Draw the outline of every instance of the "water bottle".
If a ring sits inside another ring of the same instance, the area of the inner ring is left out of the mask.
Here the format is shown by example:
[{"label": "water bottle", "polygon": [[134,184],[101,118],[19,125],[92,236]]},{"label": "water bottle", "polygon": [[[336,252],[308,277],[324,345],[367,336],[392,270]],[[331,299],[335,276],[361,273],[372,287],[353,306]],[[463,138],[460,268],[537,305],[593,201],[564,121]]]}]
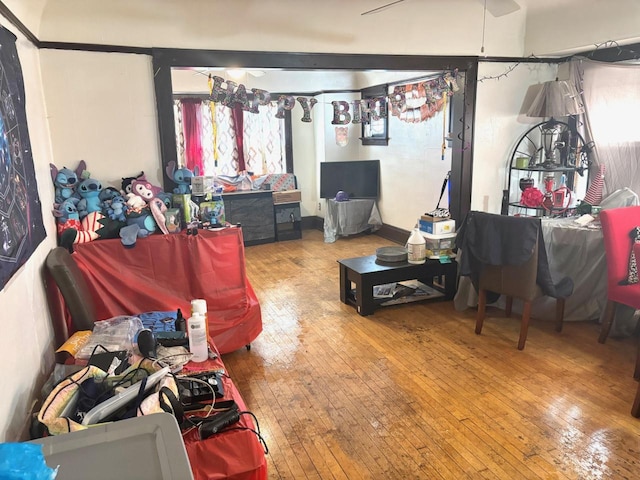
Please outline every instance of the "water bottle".
[{"label": "water bottle", "polygon": [[208,346],[206,330],[206,324],[204,316],[196,311],[189,319],[187,323],[189,344],[189,349],[192,354],[191,361],[196,362],[205,362],[208,358]]},{"label": "water bottle", "polygon": [[426,259],[426,241],[420,232],[418,228],[414,228],[409,238],[406,246],[407,250],[408,258],[408,262],[412,264],[421,264],[425,263]]}]

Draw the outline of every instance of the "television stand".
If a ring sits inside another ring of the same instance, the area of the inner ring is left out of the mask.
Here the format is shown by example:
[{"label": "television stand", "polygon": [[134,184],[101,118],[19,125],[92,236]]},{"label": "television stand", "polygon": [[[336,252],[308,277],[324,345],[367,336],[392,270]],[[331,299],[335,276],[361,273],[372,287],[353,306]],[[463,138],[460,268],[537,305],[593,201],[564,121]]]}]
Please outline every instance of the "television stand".
[{"label": "television stand", "polygon": [[352,235],[368,231],[372,232],[377,230],[381,227],[382,223],[381,217],[377,207],[375,199],[352,199],[343,202],[339,202],[333,199],[327,199],[327,204],[324,221],[324,239],[325,243],[334,243],[339,235]]}]

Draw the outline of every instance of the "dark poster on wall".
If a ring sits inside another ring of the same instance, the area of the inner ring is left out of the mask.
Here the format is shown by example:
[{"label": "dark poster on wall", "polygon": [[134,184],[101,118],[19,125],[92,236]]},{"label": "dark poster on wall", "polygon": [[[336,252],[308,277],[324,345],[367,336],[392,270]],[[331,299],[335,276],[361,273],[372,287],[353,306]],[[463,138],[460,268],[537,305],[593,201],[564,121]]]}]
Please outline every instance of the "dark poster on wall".
[{"label": "dark poster on wall", "polygon": [[41,205],[36,182],[25,109],[24,83],[16,46],[16,36],[0,26],[0,289],[4,288],[6,283],[11,277],[27,260],[46,235],[43,223]]}]

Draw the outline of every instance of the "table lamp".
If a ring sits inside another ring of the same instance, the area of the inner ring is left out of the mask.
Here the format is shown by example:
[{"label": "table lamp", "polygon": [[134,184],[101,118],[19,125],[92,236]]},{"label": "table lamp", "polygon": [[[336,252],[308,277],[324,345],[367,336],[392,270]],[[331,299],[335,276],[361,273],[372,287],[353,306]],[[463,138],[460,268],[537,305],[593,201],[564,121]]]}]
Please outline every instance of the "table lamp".
[{"label": "table lamp", "polygon": [[561,141],[562,125],[555,118],[584,113],[584,107],[580,101],[579,94],[575,88],[568,81],[561,81],[555,80],[544,83],[525,114],[530,117],[550,117],[541,127],[541,141],[545,159],[543,166],[550,169],[559,165],[556,159],[556,150],[566,146],[565,142]]}]

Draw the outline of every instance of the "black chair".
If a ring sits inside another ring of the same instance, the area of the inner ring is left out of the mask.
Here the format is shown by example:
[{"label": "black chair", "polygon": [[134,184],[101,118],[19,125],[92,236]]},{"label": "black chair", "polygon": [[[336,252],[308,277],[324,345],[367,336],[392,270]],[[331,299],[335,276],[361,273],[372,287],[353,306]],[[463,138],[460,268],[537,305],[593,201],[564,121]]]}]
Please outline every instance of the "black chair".
[{"label": "black chair", "polygon": [[[96,309],[82,273],[67,249],[63,247],[55,247],[48,254],[45,261],[44,276],[48,302],[53,323],[56,342],[56,349],[69,338],[69,330],[67,326],[65,311],[69,312],[74,331],[93,330],[93,325],[96,320]],[[64,302],[59,301],[61,293]]]}]

